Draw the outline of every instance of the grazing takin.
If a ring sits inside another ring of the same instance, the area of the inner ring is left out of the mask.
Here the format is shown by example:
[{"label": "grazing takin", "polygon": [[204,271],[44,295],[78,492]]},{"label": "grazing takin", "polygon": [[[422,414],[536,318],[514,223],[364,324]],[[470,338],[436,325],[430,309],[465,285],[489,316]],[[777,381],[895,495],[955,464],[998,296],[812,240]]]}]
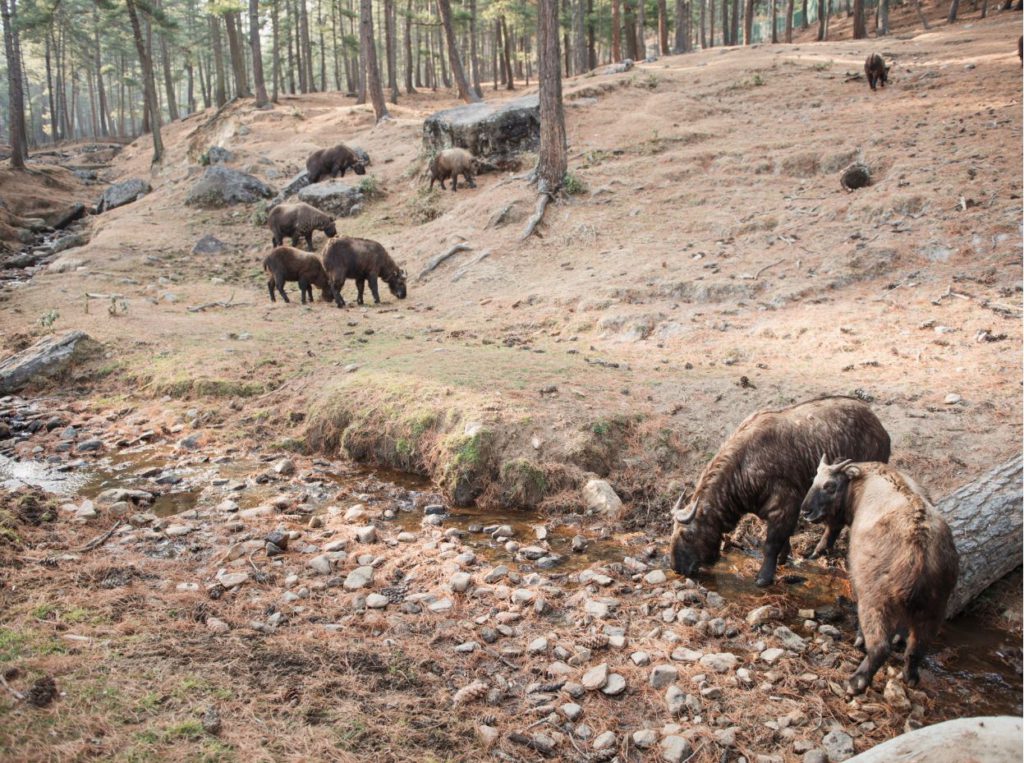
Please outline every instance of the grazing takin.
[{"label": "grazing takin", "polygon": [[342,143],[332,147],[315,151],[307,158],[306,165],[310,183],[315,183],[325,178],[339,176],[344,177],[346,169],[352,169],[356,175],[365,175],[365,162],[350,148]]},{"label": "grazing takin", "polygon": [[364,284],[368,282],[375,304],[379,304],[378,278],[386,282],[391,292],[399,299],[405,299],[407,294],[405,272],[400,269],[381,244],[368,239],[344,237],[329,242],[323,253],[323,264],[338,308],[346,306],[341,291],[347,278],[355,279],[358,293],[357,304],[363,305]]},{"label": "grazing takin", "polygon": [[847,693],[861,694],[887,659],[895,635],[906,638],[903,678],[911,686],[919,682],[919,668],[927,647],[944,618],[948,600],[957,581],[959,560],[949,526],[929,501],[923,490],[909,477],[883,463],[851,463],[848,459],[829,465],[823,455],[811,487],[802,504],[801,513],[811,522],[838,518],[850,526],[848,572],[858,606],[858,644],[865,646],[866,656],[847,682]]},{"label": "grazing takin", "polygon": [[[701,474],[685,509],[681,495],[673,510],[675,524],[671,545],[674,571],[693,578],[702,565],[713,565],[720,557],[721,535],[734,529],[742,516],[752,512],[766,523],[763,562],[756,580],[759,587],[772,584],[779,559],[785,561],[790,551],[790,538],[798,521],[801,502],[814,477],[817,462],[822,451],[834,458],[887,461],[890,454],[890,437],[878,419],[864,403],[847,397],[827,397],[776,410],[762,411],[749,416],[727,440]],[[839,520],[830,527],[815,550],[815,555],[833,546],[843,526]]]},{"label": "grazing takin", "polygon": [[331,239],[338,234],[333,217],[303,202],[276,205],[268,214],[268,224],[271,230],[275,247],[283,245],[285,237],[290,237],[294,246],[298,247],[300,239],[305,238],[309,251],[313,250],[312,237],[314,231],[319,230]]},{"label": "grazing takin", "polygon": [[441,189],[445,190],[444,181],[450,178],[452,183],[452,192],[457,191],[458,176],[461,174],[464,178],[468,187],[475,188],[474,176],[478,170],[478,160],[467,150],[460,148],[452,148],[441,151],[432,158],[429,165],[430,181],[429,189],[432,189],[435,181],[439,181]]},{"label": "grazing takin", "polygon": [[890,66],[885,64],[884,59],[878,53],[872,53],[867,57],[864,67],[871,90],[876,90],[876,84],[880,84],[883,88],[887,82]]},{"label": "grazing takin", "polygon": [[283,288],[286,282],[297,281],[300,289],[301,300],[304,305],[308,294],[310,303],[314,301],[311,287],[315,286],[321,289],[322,301],[330,301],[330,285],[323,266],[318,256],[292,247],[278,246],[263,260],[263,269],[267,276],[267,285],[271,301],[276,302],[275,287],[286,303],[290,301]]}]

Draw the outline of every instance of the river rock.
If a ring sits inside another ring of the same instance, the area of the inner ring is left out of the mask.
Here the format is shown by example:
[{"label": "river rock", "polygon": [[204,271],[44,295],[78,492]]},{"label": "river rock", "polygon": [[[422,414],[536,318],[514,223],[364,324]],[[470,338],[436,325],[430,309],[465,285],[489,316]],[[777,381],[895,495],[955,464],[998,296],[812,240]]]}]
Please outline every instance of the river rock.
[{"label": "river rock", "polygon": [[623,505],[621,500],[607,481],[599,479],[592,479],[585,484],[583,491],[583,498],[588,508],[603,516],[614,517],[619,516]]},{"label": "river rock", "polygon": [[239,203],[250,204],[262,198],[269,198],[274,195],[272,189],[254,176],[223,166],[219,165],[207,168],[203,175],[189,191],[185,200],[185,205],[208,209],[224,207]]},{"label": "river rock", "polygon": [[381,609],[387,607],[389,600],[387,596],[375,593],[371,593],[366,598],[366,607],[373,609]]},{"label": "river rock", "polygon": [[645,582],[651,585],[659,585],[664,584],[667,580],[665,573],[658,568],[647,573],[644,577]]},{"label": "river rock", "polygon": [[617,738],[614,732],[610,731],[605,731],[597,736],[592,743],[592,748],[596,751],[611,749],[617,742]]},{"label": "river rock", "polygon": [[354,208],[361,204],[364,197],[360,189],[338,180],[328,180],[305,186],[298,193],[299,200],[335,217],[347,217],[355,214]]},{"label": "river rock", "polygon": [[362,527],[356,529],[356,538],[358,542],[370,544],[371,543],[375,543],[377,539],[375,526],[369,525]]},{"label": "river rock", "polygon": [[580,705],[573,703],[565,703],[559,707],[559,710],[566,719],[573,722],[579,719],[583,713],[583,709]]},{"label": "river rock", "polygon": [[549,644],[547,638],[543,637],[539,637],[530,642],[530,643],[527,647],[527,652],[534,655],[538,654],[542,654],[547,651]]},{"label": "river rock", "polygon": [[719,673],[724,673],[735,668],[738,662],[736,655],[729,653],[718,653],[714,654],[707,654],[700,658],[701,665]]},{"label": "river rock", "polygon": [[660,689],[676,681],[678,674],[678,670],[675,666],[667,664],[662,664],[654,667],[651,672],[650,677],[650,685],[655,689]]},{"label": "river rock", "polygon": [[788,650],[799,653],[806,649],[806,645],[805,640],[785,626],[780,626],[774,629],[774,635],[782,644]]},{"label": "river rock", "polygon": [[616,696],[624,692],[627,687],[627,683],[625,679],[622,675],[616,673],[612,673],[608,676],[607,683],[601,689],[602,693],[611,696]]},{"label": "river rock", "polygon": [[835,729],[824,736],[822,740],[822,745],[830,763],[840,763],[849,759],[854,755],[854,745],[852,737],[841,729]]},{"label": "river rock", "polygon": [[673,684],[667,688],[665,696],[666,704],[669,713],[674,717],[683,713],[686,709],[686,694],[677,685]]},{"label": "river rock", "polygon": [[217,579],[220,584],[225,588],[228,589],[236,587],[248,581],[249,577],[248,573],[244,572],[228,573],[224,573],[218,574]]},{"label": "river rock", "polygon": [[771,605],[764,605],[751,610],[746,617],[746,621],[752,628],[768,622],[781,619],[782,613],[778,608]]},{"label": "river rock", "polygon": [[111,185],[106,189],[97,205],[97,213],[101,213],[136,201],[151,191],[151,186],[147,181],[137,178],[133,178],[122,182]]},{"label": "river rock", "polygon": [[[331,573],[332,569],[332,562],[330,558],[327,554],[321,554],[314,557],[307,562],[308,566],[314,570],[318,575],[327,575]],[[362,586],[356,586],[357,588]]]},{"label": "river rock", "polygon": [[681,763],[692,755],[692,748],[689,742],[681,736],[675,735],[669,735],[662,739],[660,744],[661,752],[661,759],[666,763]]},{"label": "river rock", "polygon": [[762,651],[759,656],[762,661],[770,665],[774,665],[785,653],[785,650],[780,648],[769,648]]},{"label": "river rock", "polygon": [[466,148],[475,156],[503,168],[518,168],[517,154],[536,150],[539,145],[540,117],[538,96],[533,95],[502,102],[487,101],[460,106],[437,112],[423,122],[423,143],[427,153],[432,154],[454,146]]},{"label": "river rock", "polygon": [[472,582],[472,578],[470,574],[465,572],[460,572],[453,575],[450,581],[451,590],[456,593],[465,593],[469,588]]},{"label": "river rock", "polygon": [[432,602],[428,605],[428,609],[432,612],[437,613],[445,613],[451,610],[454,606],[452,599],[445,597]]},{"label": "river rock", "polygon": [[5,394],[15,391],[37,377],[49,378],[58,375],[71,365],[83,359],[99,346],[82,331],[71,331],[44,337],[24,350],[0,361],[0,394]]},{"label": "river rock", "polygon": [[346,590],[357,590],[366,586],[373,580],[374,570],[372,566],[360,566],[351,571],[346,578],[343,585]]},{"label": "river rock", "polygon": [[601,689],[606,685],[609,679],[609,667],[607,663],[603,663],[586,672],[582,678],[581,683],[586,689],[591,691]]},{"label": "river rock", "polygon": [[655,745],[659,739],[656,731],[649,729],[642,729],[632,733],[632,740],[634,745],[640,749],[647,749]]},{"label": "river rock", "polygon": [[690,663],[700,661],[704,655],[702,651],[694,650],[684,647],[679,647],[671,652],[671,659],[674,661],[686,662]]}]

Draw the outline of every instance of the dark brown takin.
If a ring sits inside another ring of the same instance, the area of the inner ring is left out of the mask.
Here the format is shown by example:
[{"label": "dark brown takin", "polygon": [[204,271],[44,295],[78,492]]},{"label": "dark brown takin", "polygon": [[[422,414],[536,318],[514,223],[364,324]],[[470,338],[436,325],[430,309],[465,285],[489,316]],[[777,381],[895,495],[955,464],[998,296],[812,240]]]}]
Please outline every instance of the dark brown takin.
[{"label": "dark brown takin", "polygon": [[[774,581],[776,566],[790,554],[790,540],[798,521],[801,502],[813,480],[818,460],[823,453],[834,459],[853,458],[860,460],[889,461],[891,438],[866,403],[847,397],[826,397],[776,410],[759,411],[746,419],[721,447],[702,473],[684,509],[684,494],[673,507],[674,529],[671,543],[672,563],[676,572],[693,578],[702,565],[712,565],[720,558],[721,535],[734,529],[744,514],[753,513],[766,523],[762,565],[757,577],[758,586],[768,586]],[[842,522],[830,523],[813,556],[832,549],[842,528]]]},{"label": "dark brown takin", "polygon": [[314,301],[311,287],[316,286],[321,290],[322,301],[330,301],[331,295],[329,282],[323,266],[318,256],[289,246],[278,246],[263,260],[263,269],[267,276],[267,284],[270,298],[272,302],[276,301],[275,288],[286,303],[290,301],[283,288],[285,283],[291,281],[299,283],[302,304],[306,304],[307,294],[310,302]]},{"label": "dark brown takin", "polygon": [[339,176],[344,177],[346,170],[351,169],[358,175],[365,175],[365,163],[352,149],[342,143],[331,147],[315,151],[307,158],[306,165],[310,183],[316,183],[325,178]]},{"label": "dark brown takin", "polygon": [[337,231],[334,219],[329,215],[303,202],[280,204],[273,208],[268,215],[268,224],[272,232],[274,247],[284,245],[284,239],[290,237],[293,245],[297,247],[301,239],[305,239],[309,251],[313,250],[312,236],[314,231],[320,230],[329,238],[336,236]]},{"label": "dark brown takin", "polygon": [[864,647],[866,656],[846,684],[849,694],[861,694],[871,683],[876,672],[886,662],[895,636],[906,639],[903,679],[910,685],[918,684],[920,666],[929,643],[933,640],[945,616],[947,603],[958,579],[959,559],[949,525],[930,503],[925,491],[912,478],[883,463],[852,463],[847,459],[831,465],[822,457],[812,484],[802,503],[801,513],[809,522],[842,522],[850,527],[847,569],[858,606],[858,645]]},{"label": "dark brown takin", "polygon": [[876,85],[880,85],[884,87],[888,80],[889,71],[891,67],[887,65],[881,55],[877,53],[872,53],[867,57],[864,67],[868,82],[871,90],[876,90]]},{"label": "dark brown takin", "polygon": [[331,240],[323,251],[323,264],[338,308],[346,306],[341,291],[347,278],[356,280],[358,304],[363,305],[364,285],[368,282],[375,304],[379,304],[378,279],[383,280],[398,299],[405,299],[407,295],[406,274],[394,261],[381,244],[368,239],[345,237]]}]

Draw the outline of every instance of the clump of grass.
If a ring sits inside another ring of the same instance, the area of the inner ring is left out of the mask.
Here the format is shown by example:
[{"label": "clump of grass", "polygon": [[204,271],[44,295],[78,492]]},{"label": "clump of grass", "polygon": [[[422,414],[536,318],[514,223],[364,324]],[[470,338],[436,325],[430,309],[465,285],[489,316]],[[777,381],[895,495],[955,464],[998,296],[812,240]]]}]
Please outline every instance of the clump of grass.
[{"label": "clump of grass", "polygon": [[55,309],[50,309],[39,318],[39,323],[42,328],[49,328],[59,319],[59,312]]},{"label": "clump of grass", "polygon": [[439,208],[440,196],[438,191],[422,187],[406,206],[409,217],[417,224],[427,223],[439,217],[443,210]]},{"label": "clump of grass", "polygon": [[360,182],[358,188],[365,198],[371,200],[382,198],[387,194],[377,178],[373,176],[364,176]]},{"label": "clump of grass", "polygon": [[563,179],[562,188],[565,193],[570,196],[584,194],[587,190],[584,181],[576,175],[567,172]]}]

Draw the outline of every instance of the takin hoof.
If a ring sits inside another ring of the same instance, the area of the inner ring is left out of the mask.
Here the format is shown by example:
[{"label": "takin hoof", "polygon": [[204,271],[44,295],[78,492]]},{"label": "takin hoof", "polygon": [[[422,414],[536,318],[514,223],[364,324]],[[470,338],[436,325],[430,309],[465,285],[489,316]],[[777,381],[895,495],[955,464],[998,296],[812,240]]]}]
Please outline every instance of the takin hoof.
[{"label": "takin hoof", "polygon": [[904,681],[907,686],[912,688],[918,686],[920,682],[920,673],[916,670],[910,671],[904,670],[902,676]]},{"label": "takin hoof", "polygon": [[768,587],[772,585],[774,581],[774,577],[761,577],[759,576],[756,580],[756,585],[761,588]]},{"label": "takin hoof", "polygon": [[865,676],[856,674],[846,681],[846,693],[850,696],[856,696],[864,693],[868,685],[868,681]]}]

